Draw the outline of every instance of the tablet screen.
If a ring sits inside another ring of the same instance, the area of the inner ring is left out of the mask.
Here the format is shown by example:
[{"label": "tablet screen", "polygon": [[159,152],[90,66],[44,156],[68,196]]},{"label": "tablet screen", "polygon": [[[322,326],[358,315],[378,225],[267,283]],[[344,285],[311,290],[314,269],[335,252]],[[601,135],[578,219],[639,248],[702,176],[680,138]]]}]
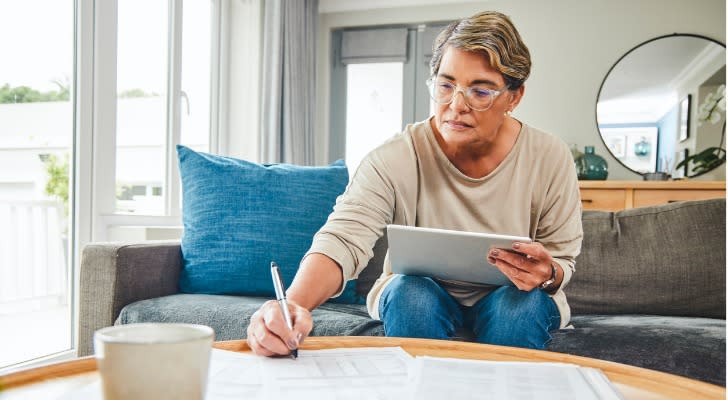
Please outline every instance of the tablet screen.
[{"label": "tablet screen", "polygon": [[521,236],[459,231],[452,230],[394,225],[388,225],[387,229],[390,261],[393,273],[409,275],[427,276],[435,278],[494,285],[512,285],[511,281],[496,267],[488,262],[488,253],[493,248],[499,248],[511,251],[513,242],[531,243],[531,238]]}]

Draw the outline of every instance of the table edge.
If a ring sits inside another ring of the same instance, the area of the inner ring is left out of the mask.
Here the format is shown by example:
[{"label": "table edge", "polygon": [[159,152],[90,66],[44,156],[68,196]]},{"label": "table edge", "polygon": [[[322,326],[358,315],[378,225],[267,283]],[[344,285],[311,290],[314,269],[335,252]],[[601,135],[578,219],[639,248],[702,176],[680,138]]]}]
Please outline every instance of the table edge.
[{"label": "table edge", "polygon": [[[478,359],[471,356],[485,350],[494,356],[515,361],[552,362],[572,363],[588,367],[600,368],[615,383],[620,383],[624,377],[642,380],[646,383],[659,384],[689,388],[709,397],[726,398],[726,388],[713,384],[677,375],[619,363],[549,351],[526,349],[466,342],[408,338],[341,336],[330,337],[308,337],[302,344],[301,349],[307,350],[342,347],[401,347],[411,355],[423,355],[429,350],[453,352],[449,357]],[[0,376],[0,391],[49,380],[93,371],[97,369],[94,355],[14,372]],[[213,343],[213,348],[239,352],[251,351],[245,339],[218,341]]]}]

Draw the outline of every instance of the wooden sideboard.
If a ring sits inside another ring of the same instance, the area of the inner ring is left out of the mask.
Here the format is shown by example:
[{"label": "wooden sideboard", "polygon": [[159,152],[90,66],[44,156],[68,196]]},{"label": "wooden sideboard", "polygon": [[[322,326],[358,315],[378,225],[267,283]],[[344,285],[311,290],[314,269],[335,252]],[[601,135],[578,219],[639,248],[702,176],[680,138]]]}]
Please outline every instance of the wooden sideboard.
[{"label": "wooden sideboard", "polygon": [[624,209],[669,203],[677,201],[694,200],[713,198],[725,198],[726,181],[720,181],[594,181],[582,180],[579,184],[583,209],[588,210],[597,210],[616,211]]}]

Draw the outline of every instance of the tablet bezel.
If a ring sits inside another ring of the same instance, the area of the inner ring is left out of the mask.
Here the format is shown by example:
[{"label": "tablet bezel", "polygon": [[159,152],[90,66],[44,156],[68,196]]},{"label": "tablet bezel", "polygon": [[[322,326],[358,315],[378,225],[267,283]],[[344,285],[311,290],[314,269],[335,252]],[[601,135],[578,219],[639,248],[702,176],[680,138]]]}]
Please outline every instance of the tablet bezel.
[{"label": "tablet bezel", "polygon": [[512,251],[513,242],[532,243],[531,239],[525,236],[494,234],[479,232],[472,232],[433,228],[398,225],[387,225],[390,264],[393,273],[408,275],[426,276],[440,279],[502,286],[514,284],[496,266],[488,262],[488,254],[492,247]]}]

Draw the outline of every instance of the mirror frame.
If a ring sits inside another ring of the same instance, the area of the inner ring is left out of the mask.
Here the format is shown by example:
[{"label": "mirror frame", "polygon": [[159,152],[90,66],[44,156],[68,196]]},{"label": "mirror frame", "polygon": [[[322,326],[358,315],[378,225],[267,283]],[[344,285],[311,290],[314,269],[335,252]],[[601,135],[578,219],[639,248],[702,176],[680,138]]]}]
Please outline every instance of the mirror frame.
[{"label": "mirror frame", "polygon": [[[642,46],[657,40],[673,37],[692,37],[707,40],[726,48],[726,44],[712,38],[700,34],[684,33],[676,33],[663,35],[644,41],[634,46],[615,61],[609,69],[602,80],[597,95],[594,108],[594,116],[597,132],[599,137],[610,156],[611,157],[629,171],[640,176],[644,176],[645,174],[636,171],[624,163],[611,152],[599,128],[597,107],[602,91],[607,80],[613,70],[620,62],[634,51]],[[693,175],[686,175],[684,178],[691,179],[712,171],[726,163],[724,160],[720,165],[716,166],[710,170]],[[723,128],[725,131],[725,123]],[[727,143],[723,143],[724,147]]]}]

